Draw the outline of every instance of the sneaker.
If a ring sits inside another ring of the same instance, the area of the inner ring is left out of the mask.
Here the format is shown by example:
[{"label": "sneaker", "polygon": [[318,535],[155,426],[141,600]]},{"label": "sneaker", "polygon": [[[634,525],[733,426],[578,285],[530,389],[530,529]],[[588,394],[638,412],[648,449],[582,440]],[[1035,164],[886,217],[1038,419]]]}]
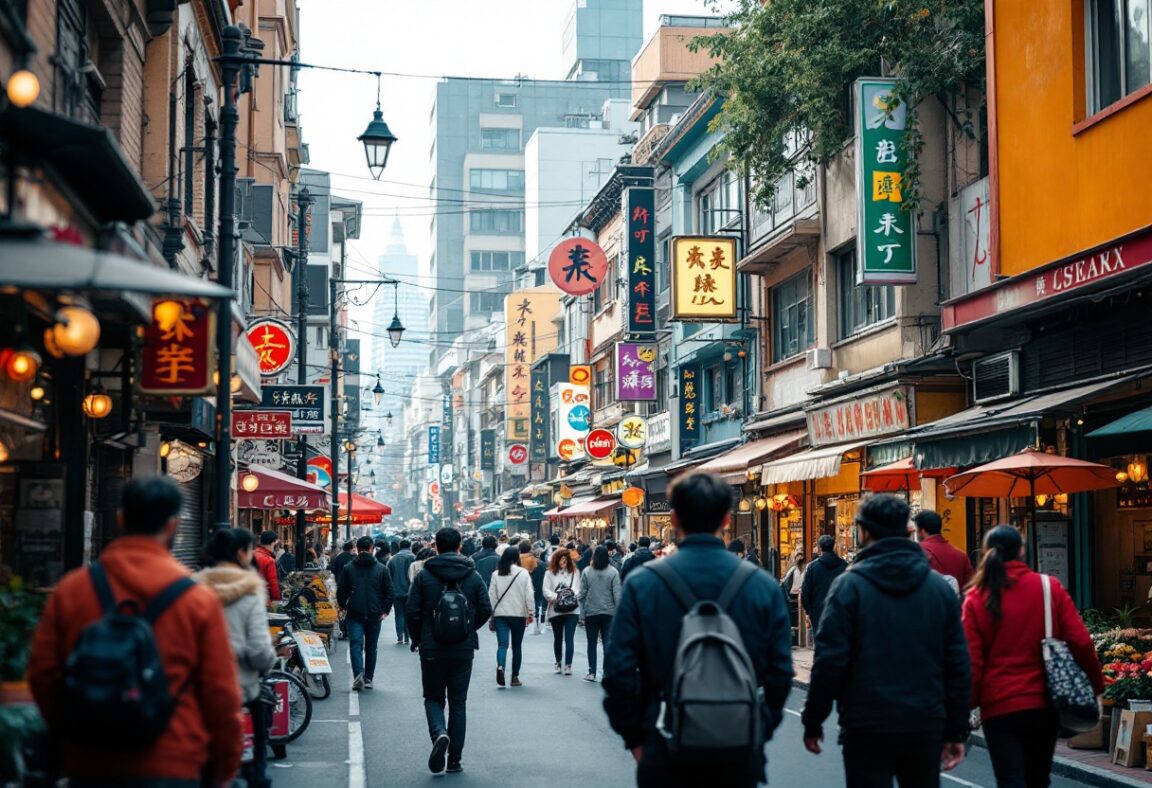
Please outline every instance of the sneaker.
[{"label": "sneaker", "polygon": [[403,638],[398,637],[396,641],[397,646],[398,645],[402,645],[406,643],[407,641]]},{"label": "sneaker", "polygon": [[434,741],[432,751],[429,757],[428,764],[429,770],[433,773],[439,774],[445,770],[447,750],[450,744],[450,739],[446,733],[440,733]]},{"label": "sneaker", "polygon": [[567,665],[564,667],[563,674],[566,676],[571,676],[572,674],[572,669],[571,665]]},{"label": "sneaker", "polygon": [[363,684],[363,688],[366,690],[373,690],[373,683],[372,679],[365,678]]},{"label": "sneaker", "polygon": [[463,770],[462,761],[458,758],[452,758],[450,757],[447,762],[446,773],[461,773]]},{"label": "sneaker", "polygon": [[558,675],[562,673],[562,668],[560,663],[555,663],[554,668],[554,673]]},{"label": "sneaker", "polygon": [[358,674],[355,678],[352,684],[352,690],[358,692],[362,690],[365,686],[363,676]]},{"label": "sneaker", "polygon": [[503,667],[498,667],[496,670],[496,681],[498,685],[502,687],[505,686],[505,672]]},{"label": "sneaker", "polygon": [[522,683],[517,675],[513,675],[511,679],[510,685],[513,687],[519,687],[523,686]]},{"label": "sneaker", "polygon": [[587,682],[596,682],[596,676],[595,672],[590,672],[583,678]]}]

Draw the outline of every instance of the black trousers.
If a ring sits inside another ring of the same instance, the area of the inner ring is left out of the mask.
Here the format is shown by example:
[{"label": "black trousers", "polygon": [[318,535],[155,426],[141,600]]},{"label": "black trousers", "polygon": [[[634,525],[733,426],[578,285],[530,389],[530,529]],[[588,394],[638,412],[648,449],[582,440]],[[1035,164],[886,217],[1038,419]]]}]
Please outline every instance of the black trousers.
[{"label": "black trousers", "polygon": [[765,766],[762,752],[757,754],[718,752],[705,757],[694,758],[672,755],[659,737],[653,737],[644,745],[636,776],[638,788],[700,788],[704,786],[722,786],[726,788],[754,788],[764,780]]},{"label": "black trousers", "polygon": [[597,673],[597,648],[602,635],[604,639],[604,650],[607,655],[607,639],[613,616],[609,614],[586,615],[585,626],[587,638],[587,648],[589,672],[593,674]]},{"label": "black trousers", "polygon": [[[450,736],[449,758],[460,759],[463,750],[466,732],[466,705],[473,664],[473,658],[425,658],[422,654],[421,663],[424,702],[429,734],[433,741],[442,733],[446,732]],[[447,701],[448,717],[445,721],[445,705]]]},{"label": "black trousers", "polygon": [[1037,709],[1008,714],[984,720],[983,725],[988,749],[998,788],[1048,788],[1050,775],[1059,727],[1059,718],[1056,712],[1046,709]]},{"label": "black trousers", "polygon": [[241,773],[251,788],[264,788],[271,785],[271,781],[267,777],[268,728],[271,721],[270,709],[269,705],[260,701],[258,698],[246,704],[252,719],[254,752],[252,762],[242,765]]},{"label": "black trousers", "polygon": [[943,743],[941,736],[893,735],[880,736],[844,735],[842,740],[847,788],[891,788],[894,779],[901,788],[938,788],[940,781],[941,758]]}]

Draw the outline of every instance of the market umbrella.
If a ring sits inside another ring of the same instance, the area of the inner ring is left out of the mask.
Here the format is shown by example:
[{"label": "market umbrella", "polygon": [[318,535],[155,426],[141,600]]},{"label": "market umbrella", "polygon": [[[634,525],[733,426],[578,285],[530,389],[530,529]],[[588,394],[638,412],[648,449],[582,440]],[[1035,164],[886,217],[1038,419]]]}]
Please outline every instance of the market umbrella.
[{"label": "market umbrella", "polygon": [[1026,449],[1020,453],[976,467],[946,479],[944,485],[949,494],[967,497],[1028,497],[1031,518],[1030,541],[1034,556],[1037,544],[1035,507],[1035,495],[1040,494],[1076,493],[1118,486],[1114,469],[1108,466],[1041,452],[1034,449]]},{"label": "market umbrella", "polygon": [[862,488],[877,492],[888,492],[907,491],[919,484],[921,478],[946,478],[955,474],[957,469],[953,468],[929,469],[916,469],[912,458],[907,458],[902,460],[861,473]]},{"label": "market umbrella", "polygon": [[505,524],[503,520],[496,520],[482,526],[478,530],[478,531],[495,533],[503,529]]}]

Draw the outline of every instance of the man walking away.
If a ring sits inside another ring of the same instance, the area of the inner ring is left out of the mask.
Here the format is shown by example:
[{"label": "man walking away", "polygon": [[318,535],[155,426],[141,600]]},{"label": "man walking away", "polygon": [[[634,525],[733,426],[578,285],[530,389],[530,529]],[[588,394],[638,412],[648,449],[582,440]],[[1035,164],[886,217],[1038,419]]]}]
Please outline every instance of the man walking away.
[{"label": "man walking away", "polygon": [[[409,591],[407,614],[413,650],[419,649],[426,717],[433,746],[428,765],[432,773],[463,771],[462,756],[466,731],[466,704],[475,651],[480,647],[476,631],[486,624],[493,612],[488,590],[469,559],[460,555],[461,535],[456,529],[445,527],[436,533],[436,556],[426,561],[422,570],[415,578]],[[448,721],[445,721],[445,700],[448,704]]]},{"label": "man walking away", "polygon": [[642,536],[637,540],[638,548],[631,556],[623,568],[621,575],[621,580],[623,581],[642,565],[652,560],[656,557],[651,548],[651,539],[647,536]]},{"label": "man walking away", "polygon": [[915,525],[920,546],[927,557],[931,568],[942,574],[953,577],[962,592],[973,575],[973,567],[967,555],[947,542],[942,535],[942,520],[939,514],[931,510],[924,510],[913,516],[912,521]]},{"label": "man walking away", "polygon": [[353,561],[356,556],[354,551],[355,543],[351,540],[346,540],[342,546],[342,552],[333,558],[331,565],[331,570],[334,578],[338,583],[345,567]]},{"label": "man walking away", "polygon": [[268,593],[268,601],[277,602],[281,601],[281,595],[279,579],[279,573],[275,551],[279,541],[277,534],[271,530],[267,530],[260,533],[259,543],[254,552],[254,559],[258,572],[264,580]]},{"label": "man walking away", "polygon": [[818,630],[827,594],[834,580],[847,569],[847,562],[835,553],[835,539],[830,535],[825,534],[818,539],[819,557],[810,563],[804,575],[801,591],[801,604],[809,618],[813,633]]},{"label": "man walking away", "polygon": [[[908,537],[908,503],[894,495],[881,494],[862,502],[855,518],[858,543],[863,546],[851,568],[832,582],[816,637],[810,689],[802,716],[805,746],[811,753],[820,754],[824,722],[837,702],[847,788],[888,788],[895,777],[901,788],[933,788],[940,785],[940,770],[949,771],[962,761],[969,728],[970,665],[958,599],[944,578],[933,572],[919,546]],[[899,644],[899,665],[893,663],[893,644]]]},{"label": "man walking away", "polygon": [[356,543],[358,554],[341,575],[337,590],[337,602],[345,611],[348,624],[350,656],[353,676],[352,690],[373,689],[374,671],[377,659],[378,642],[383,619],[388,615],[393,603],[393,590],[389,572],[373,555],[374,544],[370,536],[361,536]]},{"label": "man walking away", "polygon": [[415,556],[411,549],[411,543],[406,539],[401,539],[398,544],[398,550],[392,557],[387,568],[391,578],[393,592],[395,599],[396,644],[408,644],[410,640],[406,627],[406,621],[405,608],[410,587],[409,568],[415,560]]},{"label": "man walking away", "polygon": [[492,574],[497,566],[499,557],[496,552],[497,544],[496,538],[491,535],[485,535],[482,540],[482,549],[473,555],[471,559],[476,570],[485,588],[487,588]]},{"label": "man walking away", "polygon": [[375,554],[375,559],[383,566],[387,566],[391,557],[391,552],[389,544],[387,540],[381,537],[377,537],[374,542]]},{"label": "man walking away", "polygon": [[[727,552],[719,536],[730,522],[731,488],[723,479],[696,472],[678,480],[671,491],[672,522],[682,539],[676,553],[632,571],[623,586],[607,644],[603,684],[606,694],[604,704],[610,722],[638,763],[637,782],[640,788],[715,785],[750,788],[765,780],[764,744],[779,724],[793,676],[788,614],[781,591],[772,578]],[[747,698],[741,706],[730,703],[715,716],[686,700],[698,692],[713,704],[730,693],[728,669],[748,664]],[[718,650],[725,657],[724,674],[692,673],[692,659],[680,659],[684,654],[715,656]],[[734,657],[732,639],[727,646],[696,628],[703,624],[712,632],[733,626],[748,663]],[[682,627],[702,638],[691,642],[705,651],[694,651],[680,639]],[[712,735],[717,743],[701,746],[698,740]],[[688,693],[687,680],[701,681]],[[748,727],[732,725],[732,721],[748,720]]]},{"label": "man walking away", "polygon": [[[110,785],[229,786],[241,759],[240,689],[224,611],[215,592],[192,581],[188,572],[169,552],[178,527],[182,502],[180,490],[165,477],[138,477],[125,484],[118,521],[122,534],[88,567],[69,571],[48,600],[32,642],[28,671],[29,685],[41,713],[59,747],[59,768],[73,788],[97,788]],[[114,616],[121,604],[136,609],[132,626]],[[108,725],[110,715],[138,722]]]}]

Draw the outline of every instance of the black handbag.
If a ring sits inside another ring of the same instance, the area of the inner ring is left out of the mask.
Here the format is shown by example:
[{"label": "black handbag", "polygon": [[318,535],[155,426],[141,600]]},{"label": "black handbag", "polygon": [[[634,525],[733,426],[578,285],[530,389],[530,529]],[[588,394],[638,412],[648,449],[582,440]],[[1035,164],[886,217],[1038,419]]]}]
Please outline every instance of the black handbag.
[{"label": "black handbag", "polygon": [[1048,696],[1051,707],[1059,713],[1061,728],[1077,732],[1087,731],[1095,727],[1100,718],[1100,708],[1093,686],[1084,671],[1076,661],[1065,641],[1053,637],[1051,585],[1049,576],[1041,574],[1041,579],[1044,595],[1045,637],[1042,643],[1042,652],[1046,675]]}]

